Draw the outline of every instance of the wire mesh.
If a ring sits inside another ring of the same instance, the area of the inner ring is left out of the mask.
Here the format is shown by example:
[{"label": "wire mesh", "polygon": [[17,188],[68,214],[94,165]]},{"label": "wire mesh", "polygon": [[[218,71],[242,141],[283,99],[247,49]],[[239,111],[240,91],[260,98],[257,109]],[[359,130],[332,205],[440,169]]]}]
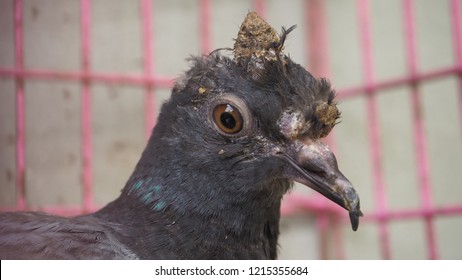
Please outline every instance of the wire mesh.
[{"label": "wire mesh", "polygon": [[[365,97],[369,151],[375,195],[375,211],[366,214],[362,222],[378,224],[381,255],[384,259],[394,258],[390,243],[389,222],[417,218],[424,220],[427,251],[427,258],[432,259],[440,258],[434,222],[435,216],[462,215],[462,204],[437,206],[433,202],[427,142],[422,113],[421,84],[426,81],[452,76],[457,77],[459,99],[458,103],[460,124],[462,126],[462,47],[461,4],[459,0],[449,0],[454,56],[454,65],[424,72],[419,69],[417,49],[414,0],[402,0],[402,25],[405,32],[405,47],[407,74],[399,77],[387,80],[377,80],[374,71],[375,62],[372,52],[370,4],[368,0],[356,0],[363,79],[363,83],[353,87],[338,89],[338,97],[341,101],[360,96]],[[54,205],[40,208],[43,210],[58,214],[71,215],[94,211],[101,206],[94,203],[93,186],[92,114],[91,85],[95,83],[138,86],[144,89],[144,138],[148,138],[155,123],[155,88],[171,88],[174,78],[156,73],[153,49],[153,41],[156,36],[153,31],[152,0],[140,0],[140,21],[142,33],[142,51],[143,73],[139,75],[115,73],[106,73],[94,72],[91,67],[91,57],[92,45],[90,38],[92,18],[90,0],[80,0],[80,18],[81,58],[79,71],[56,71],[44,69],[25,69],[24,64],[23,17],[23,0],[14,0],[14,36],[15,58],[14,68],[0,67],[0,77],[15,78],[16,172],[16,205],[14,209],[2,207],[2,210],[37,210],[27,205],[25,186],[26,166],[27,156],[25,147],[26,143],[24,81],[30,79],[75,81],[80,83],[81,112],[82,204],[76,207]],[[383,154],[377,108],[377,96],[386,89],[394,88],[406,85],[411,89],[410,93],[412,117],[412,132],[416,158],[420,199],[420,207],[415,209],[396,210],[388,208],[385,179],[382,162]],[[336,254],[334,258],[345,258],[345,254],[341,227],[346,221],[344,212],[317,196],[307,196],[292,194],[285,199],[281,210],[283,215],[290,215],[299,211],[304,211],[314,214],[317,220],[316,227],[320,239],[319,254],[320,258],[328,258],[327,245],[327,231],[335,229]],[[311,71],[317,76],[330,76],[327,32],[327,18],[324,0],[305,0],[304,19],[309,32],[306,37],[307,55]],[[201,52],[207,54],[213,49],[211,37],[211,20],[212,0],[198,0],[199,10],[199,34]],[[258,13],[265,18],[267,6],[266,0],[255,0],[252,5]],[[326,140],[335,147],[335,134]]]}]

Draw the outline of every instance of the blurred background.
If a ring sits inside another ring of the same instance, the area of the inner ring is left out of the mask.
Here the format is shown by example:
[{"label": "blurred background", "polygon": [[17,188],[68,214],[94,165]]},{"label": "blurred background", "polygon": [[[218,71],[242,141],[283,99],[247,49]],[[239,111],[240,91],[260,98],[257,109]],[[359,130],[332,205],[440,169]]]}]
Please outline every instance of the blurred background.
[{"label": "blurred background", "polygon": [[240,25],[248,11],[256,10],[274,27],[298,25],[286,43],[286,53],[317,76],[328,77],[337,90],[342,121],[326,141],[334,148],[341,170],[360,193],[364,217],[357,232],[352,231],[345,212],[305,187],[298,187],[285,198],[281,226],[280,259],[462,259],[462,0],[391,0],[387,1],[347,0],[256,0],[252,1],[198,0],[80,0],[0,0],[0,210],[41,210],[64,215],[72,215],[95,210],[117,197],[138,160],[162,102],[168,98],[173,81],[189,68],[186,58],[223,47],[232,47]]}]

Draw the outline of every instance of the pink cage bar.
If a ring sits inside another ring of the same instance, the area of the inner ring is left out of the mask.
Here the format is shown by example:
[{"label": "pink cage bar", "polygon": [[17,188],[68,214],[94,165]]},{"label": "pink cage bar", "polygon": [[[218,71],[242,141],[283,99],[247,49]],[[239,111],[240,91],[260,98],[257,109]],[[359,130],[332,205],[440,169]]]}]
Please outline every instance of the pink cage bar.
[{"label": "pink cage bar", "polygon": [[[461,4],[459,0],[450,0],[450,8],[453,44],[455,53],[455,63],[451,66],[426,72],[419,71],[416,46],[416,33],[413,0],[402,0],[403,23],[408,74],[402,77],[383,81],[375,80],[371,40],[369,0],[356,0],[362,58],[363,84],[353,87],[338,90],[340,99],[346,99],[360,95],[365,96],[367,109],[369,153],[372,166],[376,210],[371,213],[366,213],[361,222],[378,224],[382,258],[388,259],[392,258],[388,223],[392,220],[419,218],[424,219],[427,248],[427,258],[438,259],[438,245],[436,241],[434,219],[437,216],[462,214],[462,205],[449,205],[437,207],[433,205],[429,171],[426,138],[424,133],[419,86],[421,82],[453,75],[458,77],[459,105],[460,124],[462,124],[462,49]],[[82,204],[78,207],[66,207],[58,206],[42,207],[41,210],[63,215],[72,215],[91,212],[99,207],[93,203],[92,166],[92,118],[90,85],[95,82],[110,84],[129,84],[144,87],[145,109],[145,138],[149,137],[151,130],[155,123],[154,89],[172,87],[174,78],[155,74],[152,49],[153,34],[151,6],[153,0],[140,0],[143,55],[143,75],[92,72],[90,59],[91,43],[90,39],[91,17],[90,0],[80,0],[81,68],[80,72],[60,72],[43,69],[25,69],[23,59],[23,11],[22,0],[14,0],[14,22],[15,68],[0,68],[0,77],[13,77],[16,82],[16,185],[17,200],[15,208],[2,210],[33,210],[26,204],[25,185],[25,167],[27,156],[25,152],[25,114],[24,79],[72,80],[81,82],[81,125],[82,183],[83,195]],[[413,118],[413,138],[418,169],[418,179],[421,202],[421,208],[396,211],[387,208],[386,186],[384,180],[376,98],[380,90],[396,87],[406,85],[411,88],[411,102]],[[343,211],[318,196],[305,196],[292,194],[285,199],[281,211],[283,215],[290,215],[295,212],[306,211],[316,216],[317,220],[316,226],[320,240],[319,252],[320,258],[328,258],[326,231],[330,228],[334,230],[336,254],[333,258],[344,259],[345,255],[341,229],[346,220]],[[306,44],[310,70],[317,76],[329,76],[329,56],[325,50],[327,45],[327,22],[324,0],[305,0],[305,16],[308,33]],[[199,0],[199,20],[200,48],[203,53],[208,53],[212,50],[211,37],[211,0]],[[265,0],[253,0],[254,9],[264,17],[266,5]],[[335,150],[335,135],[331,135],[327,140]]]}]

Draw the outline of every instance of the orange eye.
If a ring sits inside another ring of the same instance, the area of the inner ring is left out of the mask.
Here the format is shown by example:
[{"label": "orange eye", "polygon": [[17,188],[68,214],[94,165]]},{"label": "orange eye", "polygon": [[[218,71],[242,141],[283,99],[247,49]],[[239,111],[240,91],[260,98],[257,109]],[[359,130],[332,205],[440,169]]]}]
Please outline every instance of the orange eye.
[{"label": "orange eye", "polygon": [[235,134],[241,131],[243,127],[243,121],[242,116],[238,109],[233,106],[229,104],[220,104],[215,107],[213,111],[213,115],[214,121],[218,127],[221,131],[227,134]]}]

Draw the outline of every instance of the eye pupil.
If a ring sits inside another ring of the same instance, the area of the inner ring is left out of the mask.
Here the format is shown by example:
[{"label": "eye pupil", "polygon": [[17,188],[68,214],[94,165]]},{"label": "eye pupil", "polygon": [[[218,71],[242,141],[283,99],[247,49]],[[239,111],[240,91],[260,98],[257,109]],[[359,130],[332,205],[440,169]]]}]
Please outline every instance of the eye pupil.
[{"label": "eye pupil", "polygon": [[230,134],[235,134],[241,131],[243,127],[243,119],[241,114],[238,109],[234,106],[230,104],[221,104],[216,106],[213,111],[213,118],[217,128],[218,128],[221,133]]},{"label": "eye pupil", "polygon": [[221,123],[227,128],[229,129],[233,129],[236,125],[236,121],[233,116],[229,113],[227,112],[225,112],[221,114],[220,119]]}]

